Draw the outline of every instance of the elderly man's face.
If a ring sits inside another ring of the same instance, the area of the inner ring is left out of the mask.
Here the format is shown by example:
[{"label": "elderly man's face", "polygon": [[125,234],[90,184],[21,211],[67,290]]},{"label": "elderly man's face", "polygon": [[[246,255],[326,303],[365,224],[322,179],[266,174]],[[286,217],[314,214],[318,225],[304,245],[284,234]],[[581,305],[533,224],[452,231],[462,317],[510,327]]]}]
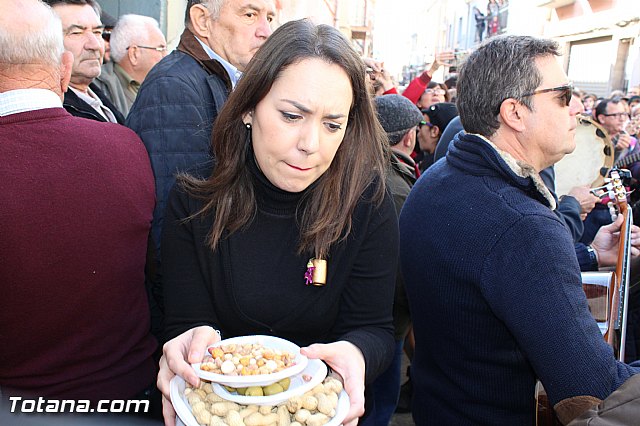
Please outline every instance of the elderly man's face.
[{"label": "elderly man's face", "polygon": [[218,19],[211,22],[212,26],[210,43],[210,47],[219,55],[242,72],[258,49],[272,32],[271,23],[275,16],[274,0],[225,0]]},{"label": "elderly man's face", "polygon": [[98,15],[90,5],[78,5],[59,4],[52,7],[61,19],[64,33],[64,47],[74,55],[71,79],[71,86],[83,90],[100,74],[102,61],[105,47],[102,37],[103,26]]},{"label": "elderly man's face", "polygon": [[166,49],[166,41],[162,32],[157,28],[153,26],[148,26],[148,32],[143,41],[137,44],[144,47],[139,49],[139,61],[138,66],[143,78],[144,79],[154,65],[158,63],[167,54],[166,50],[161,51],[156,49],[162,48]]}]

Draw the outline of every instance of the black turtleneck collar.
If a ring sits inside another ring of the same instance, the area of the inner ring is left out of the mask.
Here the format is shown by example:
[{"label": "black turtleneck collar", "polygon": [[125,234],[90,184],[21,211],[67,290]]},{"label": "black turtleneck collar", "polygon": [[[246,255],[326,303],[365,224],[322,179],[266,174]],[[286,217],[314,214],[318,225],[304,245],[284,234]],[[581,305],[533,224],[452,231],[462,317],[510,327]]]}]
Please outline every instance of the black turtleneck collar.
[{"label": "black turtleneck collar", "polygon": [[310,191],[317,185],[318,180],[302,191],[297,193],[285,191],[277,187],[270,182],[260,169],[254,156],[252,150],[250,150],[247,165],[251,173],[253,182],[258,209],[267,213],[278,215],[285,215],[287,216],[295,214],[299,205],[303,203],[306,196],[310,195]]}]

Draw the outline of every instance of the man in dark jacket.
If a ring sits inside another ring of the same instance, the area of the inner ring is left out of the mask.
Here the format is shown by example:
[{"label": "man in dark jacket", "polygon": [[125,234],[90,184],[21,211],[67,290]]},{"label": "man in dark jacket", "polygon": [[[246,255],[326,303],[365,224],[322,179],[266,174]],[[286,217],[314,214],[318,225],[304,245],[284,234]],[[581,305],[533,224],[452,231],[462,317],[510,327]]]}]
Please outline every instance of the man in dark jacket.
[{"label": "man in dark jacket", "polygon": [[210,142],[213,123],[238,78],[255,52],[271,33],[270,24],[275,14],[274,0],[255,0],[250,3],[245,0],[188,0],[185,18],[185,28],[177,49],[158,63],[146,77],[127,118],[127,125],[140,136],[149,153],[156,182],[157,201],[152,229],[153,238],[158,251],[165,204],[170,189],[175,181],[175,175],[210,159]]},{"label": "man in dark jacket", "polygon": [[[495,36],[472,53],[465,62],[459,74],[457,107],[466,133],[456,135],[445,158],[430,167],[413,188],[404,205],[400,219],[401,260],[416,342],[411,371],[414,394],[412,412],[416,424],[530,424],[535,415],[532,399],[537,377],[543,383],[551,403],[564,425],[605,399],[634,374],[640,373],[640,368],[617,361],[591,314],[583,289],[573,240],[554,210],[557,202],[538,174],[575,148],[576,115],[582,111],[581,103],[572,96],[572,87],[558,60],[559,50],[556,42],[524,36]],[[618,238],[612,234],[608,245],[597,252],[599,257],[616,257]],[[622,225],[622,214],[609,230]],[[639,255],[638,247],[631,247],[632,256]],[[636,236],[640,229],[631,228]]]},{"label": "man in dark jacket", "polygon": [[[387,135],[391,149],[391,157],[386,182],[393,199],[398,216],[402,207],[419,174],[416,163],[410,158],[416,144],[417,132],[417,127],[421,122],[423,117],[418,108],[406,97],[394,93],[376,97],[374,101],[378,118]],[[394,299],[393,315],[395,339],[394,358],[388,369],[376,379],[373,385],[375,405],[374,418],[376,425],[388,425],[397,405],[400,392],[402,350],[404,340],[410,328],[410,316],[408,303],[404,287],[404,281],[400,270],[398,270]]]},{"label": "man in dark jacket", "polygon": [[93,83],[94,79],[100,75],[105,48],[102,33],[104,27],[100,19],[100,7],[95,0],[45,0],[53,9],[62,21],[65,49],[73,53],[74,59],[70,84],[64,98],[63,106],[72,115],[103,122],[110,122],[124,124],[124,117],[99,89]]}]

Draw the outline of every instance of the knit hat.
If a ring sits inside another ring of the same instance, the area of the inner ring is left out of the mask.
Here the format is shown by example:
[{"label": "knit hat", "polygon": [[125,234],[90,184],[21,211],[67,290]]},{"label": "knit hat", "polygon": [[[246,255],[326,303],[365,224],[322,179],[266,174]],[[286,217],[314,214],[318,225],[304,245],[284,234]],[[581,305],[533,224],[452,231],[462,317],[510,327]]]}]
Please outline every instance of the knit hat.
[{"label": "knit hat", "polygon": [[440,129],[440,132],[445,131],[444,130],[451,120],[458,115],[458,112],[455,104],[451,103],[447,103],[443,102],[434,104],[425,109],[422,109],[421,112],[429,117],[429,121]]},{"label": "knit hat", "polygon": [[408,99],[402,95],[392,94],[377,96],[374,100],[379,121],[387,134],[390,145],[394,145],[398,143],[410,129],[418,125],[424,119],[419,109]]}]

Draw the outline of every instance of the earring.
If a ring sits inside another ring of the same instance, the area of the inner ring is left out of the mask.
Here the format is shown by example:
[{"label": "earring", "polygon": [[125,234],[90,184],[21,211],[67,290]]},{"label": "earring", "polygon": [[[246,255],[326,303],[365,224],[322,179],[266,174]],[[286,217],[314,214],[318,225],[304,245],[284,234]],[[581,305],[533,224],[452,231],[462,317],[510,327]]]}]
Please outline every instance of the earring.
[{"label": "earring", "polygon": [[251,123],[245,123],[246,128],[249,130],[251,130]]}]

